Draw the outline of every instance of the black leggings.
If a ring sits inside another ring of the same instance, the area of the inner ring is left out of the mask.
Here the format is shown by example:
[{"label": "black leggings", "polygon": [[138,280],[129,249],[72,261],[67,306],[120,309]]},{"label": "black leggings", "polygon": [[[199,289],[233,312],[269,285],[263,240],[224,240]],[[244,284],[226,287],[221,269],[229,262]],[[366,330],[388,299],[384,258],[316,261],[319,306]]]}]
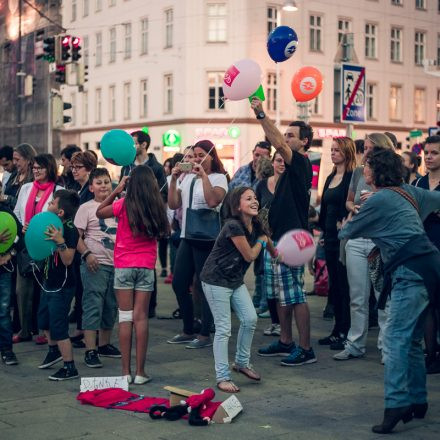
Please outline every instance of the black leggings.
[{"label": "black leggings", "polygon": [[163,238],[158,241],[158,251],[160,264],[162,269],[166,269],[167,267],[167,260],[168,242],[168,238]]},{"label": "black leggings", "polygon": [[206,337],[210,335],[210,328],[213,322],[212,314],[202,289],[199,279],[200,272],[202,271],[204,264],[214,245],[214,241],[198,241],[182,239],[177,252],[173,276],[172,286],[176,295],[183,321],[183,331],[187,334],[192,335],[194,331],[193,328],[194,319],[193,302],[189,289],[193,282],[194,274],[196,274],[198,288],[201,293],[202,309],[202,326],[199,334]]}]

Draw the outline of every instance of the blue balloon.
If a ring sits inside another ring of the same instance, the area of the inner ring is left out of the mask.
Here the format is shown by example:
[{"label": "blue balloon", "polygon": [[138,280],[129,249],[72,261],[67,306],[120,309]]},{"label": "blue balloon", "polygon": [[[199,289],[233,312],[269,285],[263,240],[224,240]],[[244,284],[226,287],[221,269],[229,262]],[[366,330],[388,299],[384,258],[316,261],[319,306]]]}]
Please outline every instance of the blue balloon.
[{"label": "blue balloon", "polygon": [[275,62],[280,62],[284,61],[288,59],[295,53],[298,43],[298,38],[296,32],[291,28],[287,26],[279,26],[274,29],[268,36],[267,47],[269,55]]},{"label": "blue balloon", "polygon": [[112,129],[103,135],[100,144],[101,153],[106,160],[114,165],[125,166],[132,164],[134,162],[136,155],[136,149],[134,140],[130,134],[123,130],[119,129]]},{"label": "blue balloon", "polygon": [[34,260],[38,261],[43,260],[51,255],[56,249],[56,243],[52,240],[46,240],[46,236],[45,233],[50,225],[52,225],[63,230],[63,225],[61,219],[55,214],[51,212],[43,212],[36,215],[30,220],[25,236],[25,244],[30,257]]}]

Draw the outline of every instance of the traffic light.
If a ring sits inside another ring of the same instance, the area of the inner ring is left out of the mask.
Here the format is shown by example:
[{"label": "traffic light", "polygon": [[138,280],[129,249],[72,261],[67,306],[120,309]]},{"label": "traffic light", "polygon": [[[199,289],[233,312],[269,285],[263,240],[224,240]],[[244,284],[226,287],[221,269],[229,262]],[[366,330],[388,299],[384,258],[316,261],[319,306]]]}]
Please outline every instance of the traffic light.
[{"label": "traffic light", "polygon": [[72,108],[72,104],[70,103],[63,102],[63,124],[64,124],[68,123],[72,121],[72,117],[67,115],[64,115],[64,111],[69,110]]},{"label": "traffic light", "polygon": [[61,61],[65,61],[69,60],[70,56],[71,42],[71,36],[68,35],[61,38]]},{"label": "traffic light", "polygon": [[56,66],[55,77],[55,81],[61,84],[65,84],[66,80],[66,66],[62,64],[57,64]]},{"label": "traffic light", "polygon": [[55,37],[48,37],[43,40],[43,49],[44,53],[43,58],[48,61],[50,62],[54,62],[55,60]]},{"label": "traffic light", "polygon": [[72,61],[76,62],[77,61],[81,58],[81,52],[80,54],[81,47],[80,45],[81,41],[79,37],[72,37],[72,41],[71,39],[72,45]]},{"label": "traffic light", "polygon": [[52,107],[52,128],[57,129],[63,128],[64,124],[68,123],[72,121],[72,117],[64,114],[64,112],[71,109],[72,105],[71,103],[63,102],[61,95],[57,94],[54,94],[51,99]]},{"label": "traffic light", "polygon": [[88,66],[83,64],[84,63],[78,63],[77,78],[77,85],[79,86],[83,86],[88,80]]},{"label": "traffic light", "polygon": [[34,50],[35,58],[38,60],[44,57],[45,53],[44,50],[44,41],[43,43],[44,30],[40,30],[36,32],[35,37]]}]

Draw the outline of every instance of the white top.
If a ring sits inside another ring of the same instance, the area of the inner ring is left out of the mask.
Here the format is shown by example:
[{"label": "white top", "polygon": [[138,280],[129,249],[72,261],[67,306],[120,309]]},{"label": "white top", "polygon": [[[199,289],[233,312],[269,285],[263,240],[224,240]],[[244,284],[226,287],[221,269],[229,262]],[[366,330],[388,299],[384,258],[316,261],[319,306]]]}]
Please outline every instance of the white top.
[{"label": "white top", "polygon": [[[22,186],[18,195],[18,199],[16,205],[14,209],[14,213],[17,217],[20,223],[24,226],[26,205],[32,188],[33,182],[29,182]],[[57,184],[52,194],[48,198],[46,202],[43,207],[42,212],[47,211],[48,206],[50,202],[53,198],[53,194],[56,190],[65,189]]]},{"label": "white top", "polygon": [[2,186],[3,190],[9,179],[11,175],[12,174],[5,170],[3,171],[2,182]]},{"label": "white top", "polygon": [[[182,227],[181,238],[185,238],[186,220],[186,211],[189,206],[190,187],[192,180],[197,176],[194,174],[187,174],[178,187],[181,192],[182,204],[183,211],[182,216]],[[199,177],[194,184],[193,194],[192,209],[210,209],[206,201],[203,190],[202,180]],[[209,181],[213,187],[219,187],[223,189],[227,192],[228,188],[227,180],[225,175],[220,173],[213,173],[208,175]],[[220,203],[214,210],[220,211],[222,203]]]}]

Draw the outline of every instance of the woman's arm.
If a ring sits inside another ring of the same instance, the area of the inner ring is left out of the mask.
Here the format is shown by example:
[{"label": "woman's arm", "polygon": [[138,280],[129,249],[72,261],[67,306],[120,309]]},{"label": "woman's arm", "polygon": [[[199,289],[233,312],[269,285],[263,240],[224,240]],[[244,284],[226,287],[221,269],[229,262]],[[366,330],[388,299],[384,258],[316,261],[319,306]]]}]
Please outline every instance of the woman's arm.
[{"label": "woman's arm", "polygon": [[181,191],[177,189],[177,179],[182,173],[179,167],[175,166],[172,170],[171,178],[170,183],[168,190],[168,205],[170,209],[174,210],[180,208],[182,205]]},{"label": "woman's arm", "polygon": [[[253,247],[250,246],[245,236],[238,236],[230,237],[233,243],[245,260],[245,261],[249,263],[255,260],[258,256],[263,248],[261,243],[257,242]],[[267,242],[267,236],[262,236],[258,239],[264,242]]]},{"label": "woman's arm", "polygon": [[207,205],[211,208],[216,208],[223,200],[226,194],[225,188],[217,187],[213,187],[210,181],[208,176],[201,165],[195,164],[192,170],[200,177],[201,177],[204,195]]},{"label": "woman's arm", "polygon": [[110,218],[113,217],[113,209],[112,205],[117,196],[122,193],[125,187],[127,181],[129,177],[128,176],[124,176],[118,185],[115,189],[99,206],[96,212],[96,216],[100,219]]}]

